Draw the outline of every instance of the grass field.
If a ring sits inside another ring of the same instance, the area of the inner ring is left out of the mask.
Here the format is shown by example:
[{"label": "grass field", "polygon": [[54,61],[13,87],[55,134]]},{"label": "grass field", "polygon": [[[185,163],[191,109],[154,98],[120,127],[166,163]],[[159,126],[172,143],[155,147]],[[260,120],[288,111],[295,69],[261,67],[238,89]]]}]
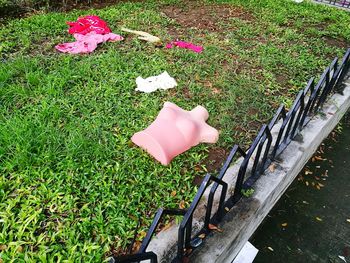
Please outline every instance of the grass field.
[{"label": "grass field", "polygon": [[[341,56],[350,42],[350,13],[310,3],[297,4],[286,0],[246,0],[191,2],[173,0],[160,2],[123,2],[103,9],[72,11],[68,13],[39,13],[25,18],[6,21],[0,27],[0,262],[100,262],[113,253],[119,253],[129,244],[139,217],[144,218],[137,239],[141,240],[158,207],[188,206],[196,191],[195,182],[208,171],[214,172],[234,142],[247,147],[262,123],[267,121],[281,102],[290,105],[295,95],[311,76],[318,76],[337,54]],[[145,128],[155,117],[165,101],[171,101],[186,109],[191,109],[201,103],[210,113],[209,124],[220,130],[220,141],[214,145],[200,145],[176,158],[165,168],[129,141],[133,133]],[[64,23],[86,14],[96,14],[108,22],[113,32],[123,34],[126,41],[102,44],[91,55],[67,55],[56,52],[53,47],[59,43],[72,40]],[[150,32],[168,41],[178,38],[204,46],[204,53],[197,54],[187,50],[156,48],[120,31],[122,26]],[[178,81],[178,87],[172,90],[145,94],[135,92],[135,78],[140,75],[146,77],[159,74],[165,70]]]}]

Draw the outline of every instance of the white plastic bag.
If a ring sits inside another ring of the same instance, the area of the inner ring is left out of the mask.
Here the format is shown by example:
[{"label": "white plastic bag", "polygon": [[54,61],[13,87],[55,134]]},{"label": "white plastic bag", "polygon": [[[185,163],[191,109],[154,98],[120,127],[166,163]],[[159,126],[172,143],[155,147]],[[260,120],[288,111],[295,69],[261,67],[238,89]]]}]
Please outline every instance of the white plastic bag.
[{"label": "white plastic bag", "polygon": [[159,89],[167,90],[168,89],[173,88],[178,85],[177,84],[174,78],[172,78],[165,70],[163,73],[157,76],[152,76],[145,79],[144,79],[140,76],[136,78],[136,80],[137,88],[134,90],[149,93],[150,93],[155,91]]}]

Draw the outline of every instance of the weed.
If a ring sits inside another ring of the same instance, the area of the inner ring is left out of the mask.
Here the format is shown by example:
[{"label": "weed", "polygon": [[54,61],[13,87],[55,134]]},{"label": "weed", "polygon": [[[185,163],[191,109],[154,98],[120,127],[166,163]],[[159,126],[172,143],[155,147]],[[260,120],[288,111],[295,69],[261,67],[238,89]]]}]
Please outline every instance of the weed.
[{"label": "weed", "polygon": [[253,188],[250,188],[246,189],[242,189],[241,192],[244,197],[248,198],[252,196],[255,190]]}]

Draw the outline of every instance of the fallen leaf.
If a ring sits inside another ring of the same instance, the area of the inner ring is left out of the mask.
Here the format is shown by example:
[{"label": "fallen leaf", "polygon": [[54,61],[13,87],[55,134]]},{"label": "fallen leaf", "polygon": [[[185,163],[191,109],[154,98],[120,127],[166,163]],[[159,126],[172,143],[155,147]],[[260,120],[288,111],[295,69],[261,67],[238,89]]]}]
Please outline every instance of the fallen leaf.
[{"label": "fallen leaf", "polygon": [[316,180],[320,180],[320,178],[316,176],[314,177]]},{"label": "fallen leaf", "polygon": [[5,245],[0,245],[0,251],[3,251],[7,249],[7,246]]},{"label": "fallen leaf", "polygon": [[269,166],[269,170],[272,174],[274,172],[276,168],[276,164],[274,163],[273,163]]},{"label": "fallen leaf", "polygon": [[350,223],[350,219],[345,220],[349,223]]},{"label": "fallen leaf", "polygon": [[285,223],[280,224],[284,227],[285,227],[289,224]]},{"label": "fallen leaf", "polygon": [[168,229],[172,226],[172,223],[171,222],[167,224],[162,228],[162,231],[164,231]]},{"label": "fallen leaf", "polygon": [[305,175],[313,174],[313,172],[307,170],[306,172],[305,170]]},{"label": "fallen leaf", "polygon": [[18,246],[20,247],[17,247],[16,251],[20,253],[23,251],[23,247],[22,246]]},{"label": "fallen leaf", "polygon": [[305,182],[306,186],[309,186],[309,182],[307,181]]},{"label": "fallen leaf", "polygon": [[225,211],[229,212],[227,211],[231,210],[227,207],[225,207]]},{"label": "fallen leaf", "polygon": [[268,248],[270,251],[274,251],[272,247],[268,247]]},{"label": "fallen leaf", "polygon": [[201,167],[197,166],[195,166],[194,169],[199,172],[200,171],[202,170]]},{"label": "fallen leaf", "polygon": [[183,199],[181,202],[180,200],[179,207],[180,209],[184,209],[186,206],[185,207],[185,202]]},{"label": "fallen leaf", "polygon": [[210,230],[215,230],[219,232],[223,232],[221,229],[216,226],[212,224],[208,224],[210,225],[208,226]]},{"label": "fallen leaf", "polygon": [[177,192],[174,190],[171,192],[171,196],[174,197],[175,196]]},{"label": "fallen leaf", "polygon": [[325,186],[321,183],[319,183],[317,184],[321,187],[323,187]]},{"label": "fallen leaf", "polygon": [[321,161],[325,160],[322,158],[323,157],[315,156],[315,159]]},{"label": "fallen leaf", "polygon": [[207,236],[203,233],[198,236],[198,237],[202,239],[203,239]]},{"label": "fallen leaf", "polygon": [[323,221],[321,218],[317,217],[316,216],[316,220],[319,221]]},{"label": "fallen leaf", "polygon": [[319,191],[321,189],[319,185],[316,185],[316,187]]},{"label": "fallen leaf", "polygon": [[310,204],[306,201],[301,201],[305,204]]},{"label": "fallen leaf", "polygon": [[136,252],[137,251],[140,249],[142,243],[140,241],[136,240],[133,246],[132,251]]},{"label": "fallen leaf", "polygon": [[219,94],[220,92],[220,90],[214,87],[212,90],[214,94]]}]

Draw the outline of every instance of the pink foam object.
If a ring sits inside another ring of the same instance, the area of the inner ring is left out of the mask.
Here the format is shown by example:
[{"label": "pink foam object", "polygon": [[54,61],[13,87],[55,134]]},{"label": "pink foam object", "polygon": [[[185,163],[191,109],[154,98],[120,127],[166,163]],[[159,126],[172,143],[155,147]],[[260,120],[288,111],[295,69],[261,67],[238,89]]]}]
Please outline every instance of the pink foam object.
[{"label": "pink foam object", "polygon": [[205,123],[209,116],[208,112],[204,107],[200,106],[195,107],[193,110],[189,111],[184,110],[173,103],[169,102],[165,102],[155,121],[148,127],[144,130],[136,133],[131,138],[132,142],[145,150],[163,165],[168,165],[173,158],[194,146],[202,142],[207,143],[213,143],[217,142],[220,133],[214,128]]},{"label": "pink foam object", "polygon": [[59,44],[54,47],[61,52],[73,54],[84,53],[90,53],[95,50],[98,44],[104,42],[108,41],[112,42],[119,41],[123,40],[123,37],[113,33],[103,34],[105,35],[98,34],[94,32],[90,32],[85,35],[81,34],[75,34],[73,35],[76,40],[75,42]]},{"label": "pink foam object", "polygon": [[173,41],[173,42],[166,44],[166,48],[170,49],[171,48],[174,46],[181,47],[179,48],[189,49],[197,53],[201,53],[203,51],[203,47],[201,46],[194,45],[193,43],[182,41]]},{"label": "pink foam object", "polygon": [[69,30],[67,31],[71,34],[75,34],[78,33],[84,35],[91,32],[94,32],[98,34],[106,34],[111,33],[111,31],[106,22],[99,17],[97,16],[91,15],[87,15],[89,16],[79,17],[76,22],[66,22],[66,24],[70,26]]}]

